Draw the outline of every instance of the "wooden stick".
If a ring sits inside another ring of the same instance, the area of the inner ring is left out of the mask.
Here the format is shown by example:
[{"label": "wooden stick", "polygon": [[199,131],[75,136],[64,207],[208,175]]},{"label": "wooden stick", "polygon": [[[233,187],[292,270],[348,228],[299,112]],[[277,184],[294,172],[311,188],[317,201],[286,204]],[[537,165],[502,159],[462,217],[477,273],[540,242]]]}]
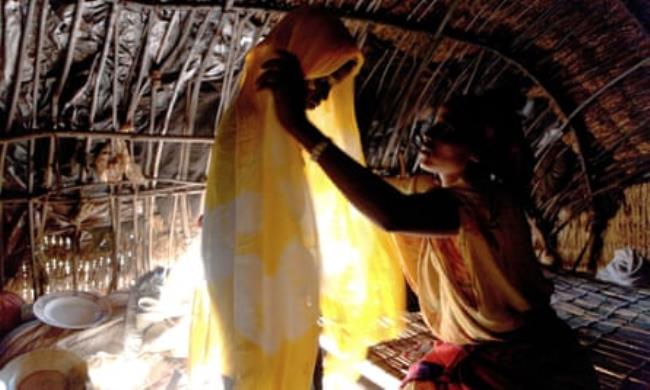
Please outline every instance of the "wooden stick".
[{"label": "wooden stick", "polygon": [[150,226],[152,223],[152,218],[150,218],[150,211],[149,211],[151,207],[150,203],[151,199],[150,197],[143,197],[143,206],[144,204],[142,223],[143,223],[142,256],[143,261],[142,264],[142,272],[144,273],[148,272],[151,268],[150,266],[151,262],[150,245],[151,247]]},{"label": "wooden stick", "polygon": [[[403,53],[402,57],[397,66],[393,72],[393,76],[386,86],[386,91],[393,91],[398,82],[403,82],[404,78],[409,79],[414,76],[419,64],[417,60],[417,55],[413,54],[413,59],[407,72],[402,71],[409,56]],[[406,90],[405,88],[397,88],[397,96],[393,95],[391,100],[393,101],[393,108],[388,110],[391,113],[398,108],[399,104],[405,96]],[[407,54],[416,44],[416,40],[412,39],[410,47],[406,50]]]},{"label": "wooden stick", "polygon": [[169,225],[168,248],[168,253],[167,266],[170,267],[172,263],[172,254],[174,253],[175,233],[174,229],[175,227],[175,223],[178,206],[178,198],[179,200],[177,193],[172,195],[173,202],[171,219]]},{"label": "wooden stick", "polygon": [[253,14],[245,14],[242,16],[238,10],[234,16],[235,20],[235,26],[233,27],[234,31],[230,41],[230,48],[225,66],[225,74],[223,79],[218,111],[217,112],[217,119],[220,120],[226,109],[226,108],[230,106],[230,102],[233,97],[235,84],[235,75],[236,65],[239,60],[238,52],[240,48],[239,42],[240,42],[243,27],[248,21]]},{"label": "wooden stick", "polygon": [[536,5],[538,5],[536,0],[534,1],[527,2],[527,6],[516,16],[513,19],[512,23],[515,24],[521,20],[524,16],[526,14]]},{"label": "wooden stick", "polygon": [[32,273],[32,284],[34,292],[34,301],[40,296],[42,295],[42,285],[40,281],[40,273],[36,256],[36,252],[34,234],[34,211],[35,213],[33,201],[28,201],[28,236],[29,242],[31,263]]},{"label": "wooden stick", "polygon": [[119,252],[120,246],[121,224],[121,200],[114,195],[114,186],[111,186],[111,192],[108,198],[109,202],[109,212],[111,216],[111,230],[113,241],[112,256],[113,260],[111,278],[108,291],[112,292],[116,290],[118,286],[117,284],[119,275]]},{"label": "wooden stick", "polygon": [[55,159],[57,152],[56,148],[57,144],[56,137],[52,136],[48,138],[48,153],[47,166],[45,167],[44,182],[44,186],[47,190],[51,189],[54,174],[53,174]]},{"label": "wooden stick", "polygon": [[459,0],[454,0],[447,9],[445,15],[439,25],[432,37],[431,42],[424,54],[417,70],[412,77],[407,80],[408,87],[397,116],[397,123],[403,123],[402,118],[405,114],[409,103],[409,97],[411,97],[419,79],[424,70],[428,67],[435,52],[437,50],[442,39],[442,34],[446,25],[451,19],[452,15],[459,3]]},{"label": "wooden stick", "polygon": [[[156,64],[160,64],[162,60],[164,52],[171,40],[170,36],[173,30],[173,26],[175,25],[179,18],[179,11],[173,9],[172,15],[168,24],[166,28],[162,39],[157,51],[155,59]],[[185,43],[179,42],[174,46],[181,46]]]},{"label": "wooden stick", "polygon": [[136,82],[134,87],[131,87],[131,73],[125,84],[125,96],[127,96],[127,91],[131,91],[128,94],[127,113],[126,114],[125,123],[133,123],[135,114],[141,95],[141,90],[143,81],[150,64],[147,48],[149,45],[151,36],[150,31],[156,20],[156,14],[155,10],[149,10],[147,21],[143,35],[143,44],[138,47],[137,62],[140,66],[134,66],[131,70],[131,72],[137,67],[139,68]]},{"label": "wooden stick", "polygon": [[222,22],[224,13],[221,13],[219,22],[217,23],[217,27],[213,30],[213,34],[211,39],[203,54],[200,67],[194,78],[194,87],[191,94],[190,107],[188,123],[189,133],[194,134],[195,118],[197,113],[200,88],[203,81],[203,76],[207,70],[208,60],[210,58],[211,50],[218,43],[220,35],[221,20]]},{"label": "wooden stick", "polygon": [[424,11],[420,14],[416,20],[419,22],[421,22],[425,17],[431,11],[438,0],[432,0]]},{"label": "wooden stick", "polygon": [[[440,73],[447,62],[454,54],[459,46],[459,42],[454,42],[449,48],[446,55],[442,61],[437,65],[435,70],[421,91],[416,101],[416,107],[421,107],[424,99],[433,84],[433,82]],[[465,31],[470,31],[480,18],[487,10],[489,4],[487,4],[481,8],[468,24],[465,28]],[[486,19],[477,29],[477,33],[481,32],[488,24],[489,19]],[[462,60],[468,51],[468,47],[465,47],[459,56]],[[495,8],[494,13],[498,12],[501,7],[506,3],[502,0],[502,2]],[[480,54],[481,58],[484,54],[485,50],[481,49]],[[448,100],[448,96],[446,96],[444,101]]]},{"label": "wooden stick", "polygon": [[[224,93],[224,87],[222,83],[220,100],[218,106],[214,124],[213,129],[213,139],[216,137],[219,126],[221,120],[221,116],[222,108],[224,105],[223,99]],[[212,154],[213,148],[209,148],[204,175],[206,177],[208,177],[210,169],[211,164]],[[220,22],[216,29],[220,29],[220,28],[225,16],[223,10],[220,17]],[[267,17],[266,21],[260,30],[260,34],[265,27],[268,27],[267,23],[270,21],[270,17]],[[227,60],[226,65],[227,66],[230,60],[231,54],[232,56],[232,51],[228,51],[228,56]],[[204,193],[202,195],[201,202],[202,208],[204,204]],[[253,44],[257,43],[254,40]]]},{"label": "wooden stick", "polygon": [[[2,291],[4,287],[5,281],[5,259],[7,254],[5,252],[4,227],[4,203],[0,200],[0,291]],[[6,159],[6,154],[8,145],[2,143],[0,151],[0,196],[2,195],[4,180],[5,165]]]},{"label": "wooden stick", "polygon": [[541,123],[542,119],[546,118],[549,113],[552,113],[550,106],[542,110],[536,118],[524,129],[523,133],[525,137],[528,137],[531,133],[531,131],[535,128]]},{"label": "wooden stick", "polygon": [[147,266],[146,270],[147,272],[151,270],[152,263],[154,259],[153,258],[153,225],[155,210],[155,199],[156,199],[155,195],[152,195],[148,198],[149,202],[148,214],[147,218],[148,222],[147,242],[148,246],[147,251]]},{"label": "wooden stick", "polygon": [[[159,74],[154,74],[153,71],[151,76],[150,74],[151,82],[151,90],[149,118],[149,127],[148,131],[150,136],[153,136],[155,132],[156,118],[156,92],[160,85]],[[145,165],[145,172],[149,177],[153,176],[153,145],[151,142],[147,142],[146,156]]]},{"label": "wooden stick", "polygon": [[[33,201],[29,201],[28,205],[29,215],[29,222],[28,226],[29,232],[29,240],[32,270],[32,274],[34,289],[34,300],[43,293],[41,292],[42,287],[40,279],[40,269],[38,268],[38,264],[36,250],[36,241],[34,235],[34,230],[36,229],[35,222],[35,211]],[[28,193],[31,194],[34,192],[34,146],[35,142],[33,139],[28,142],[28,159],[27,184]]]},{"label": "wooden stick", "polygon": [[28,141],[28,160],[27,185],[28,193],[31,194],[34,192],[34,178],[35,174],[34,169],[34,158],[35,146],[35,142],[33,139]]},{"label": "wooden stick", "polygon": [[79,32],[82,17],[84,9],[84,0],[77,0],[73,20],[72,27],[69,38],[65,60],[62,73],[59,79],[54,93],[52,99],[52,117],[54,126],[58,127],[59,102],[68,77],[71,65],[74,57],[74,53]]},{"label": "wooden stick", "polygon": [[485,52],[484,50],[480,50],[479,55],[478,55],[476,60],[472,71],[463,90],[463,95],[467,95],[471,89],[473,83],[475,79],[478,72],[478,70],[482,62]]},{"label": "wooden stick", "polygon": [[[452,84],[452,86],[447,93],[445,100],[446,102],[454,92],[457,87],[465,76],[465,74],[469,71],[470,67],[465,67],[461,73],[457,77]],[[464,29],[469,32],[482,15],[487,11],[489,4],[485,4],[476,14]],[[484,54],[484,50],[481,49],[478,57],[475,61],[477,65],[474,68],[474,72],[472,72],[470,77],[470,81],[472,81],[478,67]],[[464,59],[468,50],[467,46],[461,53],[457,61],[460,61]],[[494,12],[495,14],[506,2],[502,0],[496,8]],[[486,20],[476,31],[479,32],[487,25],[488,21]]]},{"label": "wooden stick", "polygon": [[[140,90],[145,91],[151,87],[151,109],[155,108],[155,92],[160,86],[160,79],[163,73],[171,64],[176,57],[175,52],[184,46],[191,30],[189,22],[193,22],[194,14],[189,15],[183,28],[184,32],[180,39],[175,42],[171,53],[168,53],[167,57],[163,60],[163,56],[168,45],[171,41],[170,37],[174,29],[173,28],[179,19],[179,10],[174,10],[157,51],[150,69],[149,78],[145,80],[145,84]],[[151,111],[150,116],[155,118],[155,110]],[[148,155],[147,160],[152,152],[147,151]],[[154,119],[149,123],[155,123]],[[153,128],[151,132],[153,135]]]},{"label": "wooden stick", "polygon": [[137,189],[133,197],[132,215],[133,225],[133,238],[135,242],[134,254],[135,260],[134,264],[135,270],[135,279],[139,279],[141,268],[140,260],[142,259],[143,255],[140,250],[141,246],[139,230],[139,212],[138,214],[139,199],[138,192]]},{"label": "wooden stick", "polygon": [[[113,31],[115,27],[118,13],[117,8],[118,6],[114,3],[110,10],[110,16],[107,23],[103,47],[96,76],[96,80],[93,87],[92,99],[89,117],[90,122],[89,127],[90,131],[94,128],[94,124],[97,108],[99,92],[102,77],[110,49],[113,35]],[[86,147],[86,153],[89,153],[90,142],[87,142]],[[115,59],[114,67],[117,67],[117,59]]]},{"label": "wooden stick", "polygon": [[374,0],[373,2],[369,4],[366,10],[366,12],[372,13],[378,11],[383,2],[383,0]]},{"label": "wooden stick", "polygon": [[[194,132],[193,116],[195,111],[197,110],[197,104],[193,104],[194,91],[199,88],[196,83],[188,82],[188,93],[186,93],[186,117],[188,118],[188,122],[192,122],[191,127],[189,123],[183,127],[183,134],[190,134]],[[181,144],[180,163],[180,168],[177,174],[177,178],[181,180],[187,179],[190,159],[191,145],[185,144]],[[185,238],[189,238],[189,233],[185,228],[188,222],[187,207],[187,198],[184,194],[180,196],[179,202],[181,203],[181,224]]]},{"label": "wooden stick", "polygon": [[36,46],[36,53],[34,63],[34,83],[32,101],[32,121],[31,126],[35,129],[38,125],[39,99],[40,78],[41,68],[40,64],[42,60],[42,49],[48,12],[49,0],[43,0],[39,21],[38,30],[38,34]]},{"label": "wooden stick", "polygon": [[494,76],[490,81],[486,83],[488,89],[493,88],[498,80],[505,72],[510,70],[509,64],[506,63],[505,65],[499,68],[497,72]]},{"label": "wooden stick", "polygon": [[113,26],[113,63],[112,86],[112,122],[114,131],[118,131],[120,127],[118,118],[119,110],[118,77],[119,79],[119,33],[120,35],[119,26],[119,18],[121,10],[121,5],[117,2],[113,9],[116,15],[116,20]]},{"label": "wooden stick", "polygon": [[223,115],[228,104],[226,94],[227,94],[230,70],[235,67],[234,61],[235,55],[235,51],[234,40],[231,40],[230,43],[228,53],[224,67],[224,74],[221,87],[220,93],[220,97],[217,109],[217,113],[215,117],[215,131],[218,127],[220,122]]},{"label": "wooden stick", "polygon": [[21,38],[18,55],[15,68],[14,81],[11,86],[11,92],[9,96],[9,108],[5,124],[5,132],[9,132],[12,129],[20,91],[23,75],[23,67],[27,53],[27,49],[28,41],[33,22],[36,0],[30,0],[28,8],[27,19],[25,24],[22,29]]},{"label": "wooden stick", "polygon": [[380,96],[379,95],[383,89],[384,82],[387,76],[394,60],[395,60],[397,56],[400,51],[399,47],[403,45],[406,41],[406,39],[412,37],[412,34],[404,33],[401,39],[398,43],[392,50],[392,54],[387,63],[380,77],[378,84],[376,88],[376,96]]},{"label": "wooden stick", "polygon": [[196,15],[196,11],[192,9],[187,16],[184,23],[183,33],[175,44],[172,50],[168,55],[162,62],[158,70],[162,74],[166,71],[168,67],[172,65],[178,57],[181,51],[185,46],[188,39],[193,29],[191,27],[194,23]]},{"label": "wooden stick", "polygon": [[[41,204],[41,222],[38,228],[38,231],[36,237],[37,242],[42,242],[45,236],[45,231],[47,226],[48,214],[48,197],[45,197]],[[33,201],[36,203],[40,200],[36,199]]]},{"label": "wooden stick", "polygon": [[73,291],[77,292],[79,288],[78,277],[78,265],[80,264],[81,242],[81,230],[79,227],[75,227],[73,236],[72,241],[72,253],[70,254],[72,259],[72,285]]},{"label": "wooden stick", "polygon": [[387,56],[390,50],[389,49],[385,49],[381,56],[375,63],[371,69],[362,83],[359,89],[359,94],[362,94],[369,82],[383,63],[383,62]]},{"label": "wooden stick", "polygon": [[[199,94],[203,80],[203,76],[206,71],[212,48],[218,43],[220,36],[220,28],[224,13],[221,12],[217,23],[217,27],[213,30],[213,34],[207,47],[203,54],[200,66],[195,76],[192,91],[190,95],[187,132],[194,135],[195,125],[195,118],[197,113],[198,107]],[[189,239],[190,235],[188,217],[187,197],[182,194],[181,201],[182,224],[185,237]],[[189,153],[186,149],[187,144],[183,144],[183,148],[182,173],[180,179],[187,180],[189,165]],[[269,21],[268,17],[264,24]]]},{"label": "wooden stick", "polygon": [[[192,45],[180,72],[181,75],[187,72],[191,61],[197,49],[198,45],[206,31],[207,27],[213,13],[208,13],[205,17],[198,30],[197,34],[197,38]],[[179,78],[175,83],[174,88],[168,107],[161,131],[160,135],[166,135],[169,127],[175,103],[181,88],[181,79]],[[153,179],[157,179],[162,156],[162,151],[164,143],[161,139],[158,143],[154,160],[154,164]],[[157,182],[153,181],[153,185],[155,186]]]},{"label": "wooden stick", "polygon": [[1,147],[0,152],[0,195],[2,194],[4,182],[4,177],[5,167],[7,152],[8,144],[2,143],[4,144],[0,144]]},{"label": "wooden stick", "polygon": [[[26,195],[4,195],[0,196],[0,202],[11,204],[23,204],[31,202],[38,203],[42,203],[46,201],[53,204],[72,204],[87,201],[97,201],[109,199],[107,195],[87,195],[80,197],[78,195],[68,196],[62,193],[60,194],[61,198],[55,197],[58,192],[47,192],[42,194]],[[191,194],[201,194],[205,189],[205,183],[195,184],[177,185],[167,187],[162,187],[138,192],[140,196],[151,195],[159,195],[176,192]],[[117,194],[116,197],[132,200],[134,196],[131,192],[126,194]]]},{"label": "wooden stick", "polygon": [[[406,16],[406,20],[411,20],[415,15],[420,8],[420,7],[426,3],[426,0],[419,0],[417,4],[411,9],[410,13]],[[431,2],[435,3],[437,1],[435,0]]]},{"label": "wooden stick", "polygon": [[162,141],[172,143],[205,144],[209,145],[214,142],[212,137],[174,135],[159,135],[126,133],[117,133],[105,131],[59,130],[61,131],[53,131],[24,129],[19,133],[0,136],[0,145],[6,145],[45,138],[83,138],[98,139],[121,140],[135,142],[151,142]]}]

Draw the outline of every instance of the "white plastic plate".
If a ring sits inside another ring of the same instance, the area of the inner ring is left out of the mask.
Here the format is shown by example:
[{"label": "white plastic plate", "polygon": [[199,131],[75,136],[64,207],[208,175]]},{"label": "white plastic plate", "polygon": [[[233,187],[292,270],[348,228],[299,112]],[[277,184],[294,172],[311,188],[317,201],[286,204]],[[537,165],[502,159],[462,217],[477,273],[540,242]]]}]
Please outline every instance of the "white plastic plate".
[{"label": "white plastic plate", "polygon": [[56,327],[70,329],[81,329],[93,327],[99,325],[110,317],[110,303],[108,299],[86,292],[55,292],[41,297],[36,301],[33,307],[34,314],[38,319],[47,324]]},{"label": "white plastic plate", "polygon": [[23,354],[10,361],[0,372],[0,389],[12,390],[21,389],[31,389],[52,390],[56,389],[77,390],[83,390],[88,380],[87,367],[85,361],[72,352],[58,349],[40,349]]}]

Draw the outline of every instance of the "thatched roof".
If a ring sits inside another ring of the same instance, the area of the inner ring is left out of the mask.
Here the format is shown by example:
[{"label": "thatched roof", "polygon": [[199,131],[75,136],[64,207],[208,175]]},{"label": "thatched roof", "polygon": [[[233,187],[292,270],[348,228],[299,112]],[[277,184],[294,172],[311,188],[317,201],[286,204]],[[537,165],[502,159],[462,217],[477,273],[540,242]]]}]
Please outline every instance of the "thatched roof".
[{"label": "thatched roof", "polygon": [[[378,171],[396,173],[402,159],[410,168],[414,157],[410,144],[412,110],[422,104],[438,104],[454,93],[505,85],[521,91],[528,99],[524,129],[537,158],[534,198],[553,236],[587,212],[591,234],[578,241],[587,248],[572,260],[590,258],[592,267],[601,256],[596,238],[623,202],[623,189],[650,180],[650,134],[647,115],[650,108],[650,8],[640,0],[546,1],[521,2],[502,0],[465,1],[433,0],[222,1],[218,2],[130,0],[116,1],[6,0],[2,12],[2,77],[0,83],[2,202],[1,247],[8,276],[26,259],[33,269],[39,269],[39,244],[47,234],[69,234],[80,248],[92,245],[91,232],[100,230],[119,246],[122,235],[132,235],[143,265],[153,258],[154,225],[159,226],[161,238],[188,237],[199,207],[209,148],[219,117],[232,97],[244,53],[272,27],[285,10],[307,2],[319,5],[344,18],[368,58],[358,80],[359,110],[369,164]],[[638,235],[644,235],[648,221],[639,221]],[[109,138],[113,149],[101,159]],[[159,225],[152,222],[152,214],[162,217]]]}]

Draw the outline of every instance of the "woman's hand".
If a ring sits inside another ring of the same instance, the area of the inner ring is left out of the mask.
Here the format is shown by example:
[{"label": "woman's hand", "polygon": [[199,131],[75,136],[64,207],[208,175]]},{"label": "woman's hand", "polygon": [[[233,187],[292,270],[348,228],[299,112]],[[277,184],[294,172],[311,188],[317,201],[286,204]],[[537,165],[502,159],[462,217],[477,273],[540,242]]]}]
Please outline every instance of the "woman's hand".
[{"label": "woman's hand", "polygon": [[263,63],[262,66],[263,71],[257,81],[257,85],[260,90],[265,89],[269,89],[273,94],[275,102],[275,108],[276,114],[281,124],[290,131],[297,131],[307,123],[307,118],[305,112],[307,105],[307,88],[299,61],[293,54],[283,50],[277,50],[278,56]]}]

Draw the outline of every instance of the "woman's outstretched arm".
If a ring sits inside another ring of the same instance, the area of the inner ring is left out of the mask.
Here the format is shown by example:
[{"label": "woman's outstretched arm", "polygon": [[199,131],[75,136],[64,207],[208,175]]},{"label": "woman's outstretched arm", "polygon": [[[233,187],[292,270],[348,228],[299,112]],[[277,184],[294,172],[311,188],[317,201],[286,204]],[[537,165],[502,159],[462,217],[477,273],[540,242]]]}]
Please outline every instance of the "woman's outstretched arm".
[{"label": "woman's outstretched arm", "polygon": [[363,213],[383,228],[389,231],[422,234],[448,234],[456,232],[459,226],[458,206],[452,194],[444,189],[437,189],[423,194],[405,195],[353,159],[333,144],[314,126],[308,120],[305,114],[306,100],[306,88],[301,69],[297,59],[289,53],[281,52],[278,58],[271,60],[264,64],[265,71],[258,80],[259,88],[269,88],[274,94],[276,112],[280,121],[292,136],[311,153],[316,148],[321,149],[317,161],[326,174],[350,201]]}]

